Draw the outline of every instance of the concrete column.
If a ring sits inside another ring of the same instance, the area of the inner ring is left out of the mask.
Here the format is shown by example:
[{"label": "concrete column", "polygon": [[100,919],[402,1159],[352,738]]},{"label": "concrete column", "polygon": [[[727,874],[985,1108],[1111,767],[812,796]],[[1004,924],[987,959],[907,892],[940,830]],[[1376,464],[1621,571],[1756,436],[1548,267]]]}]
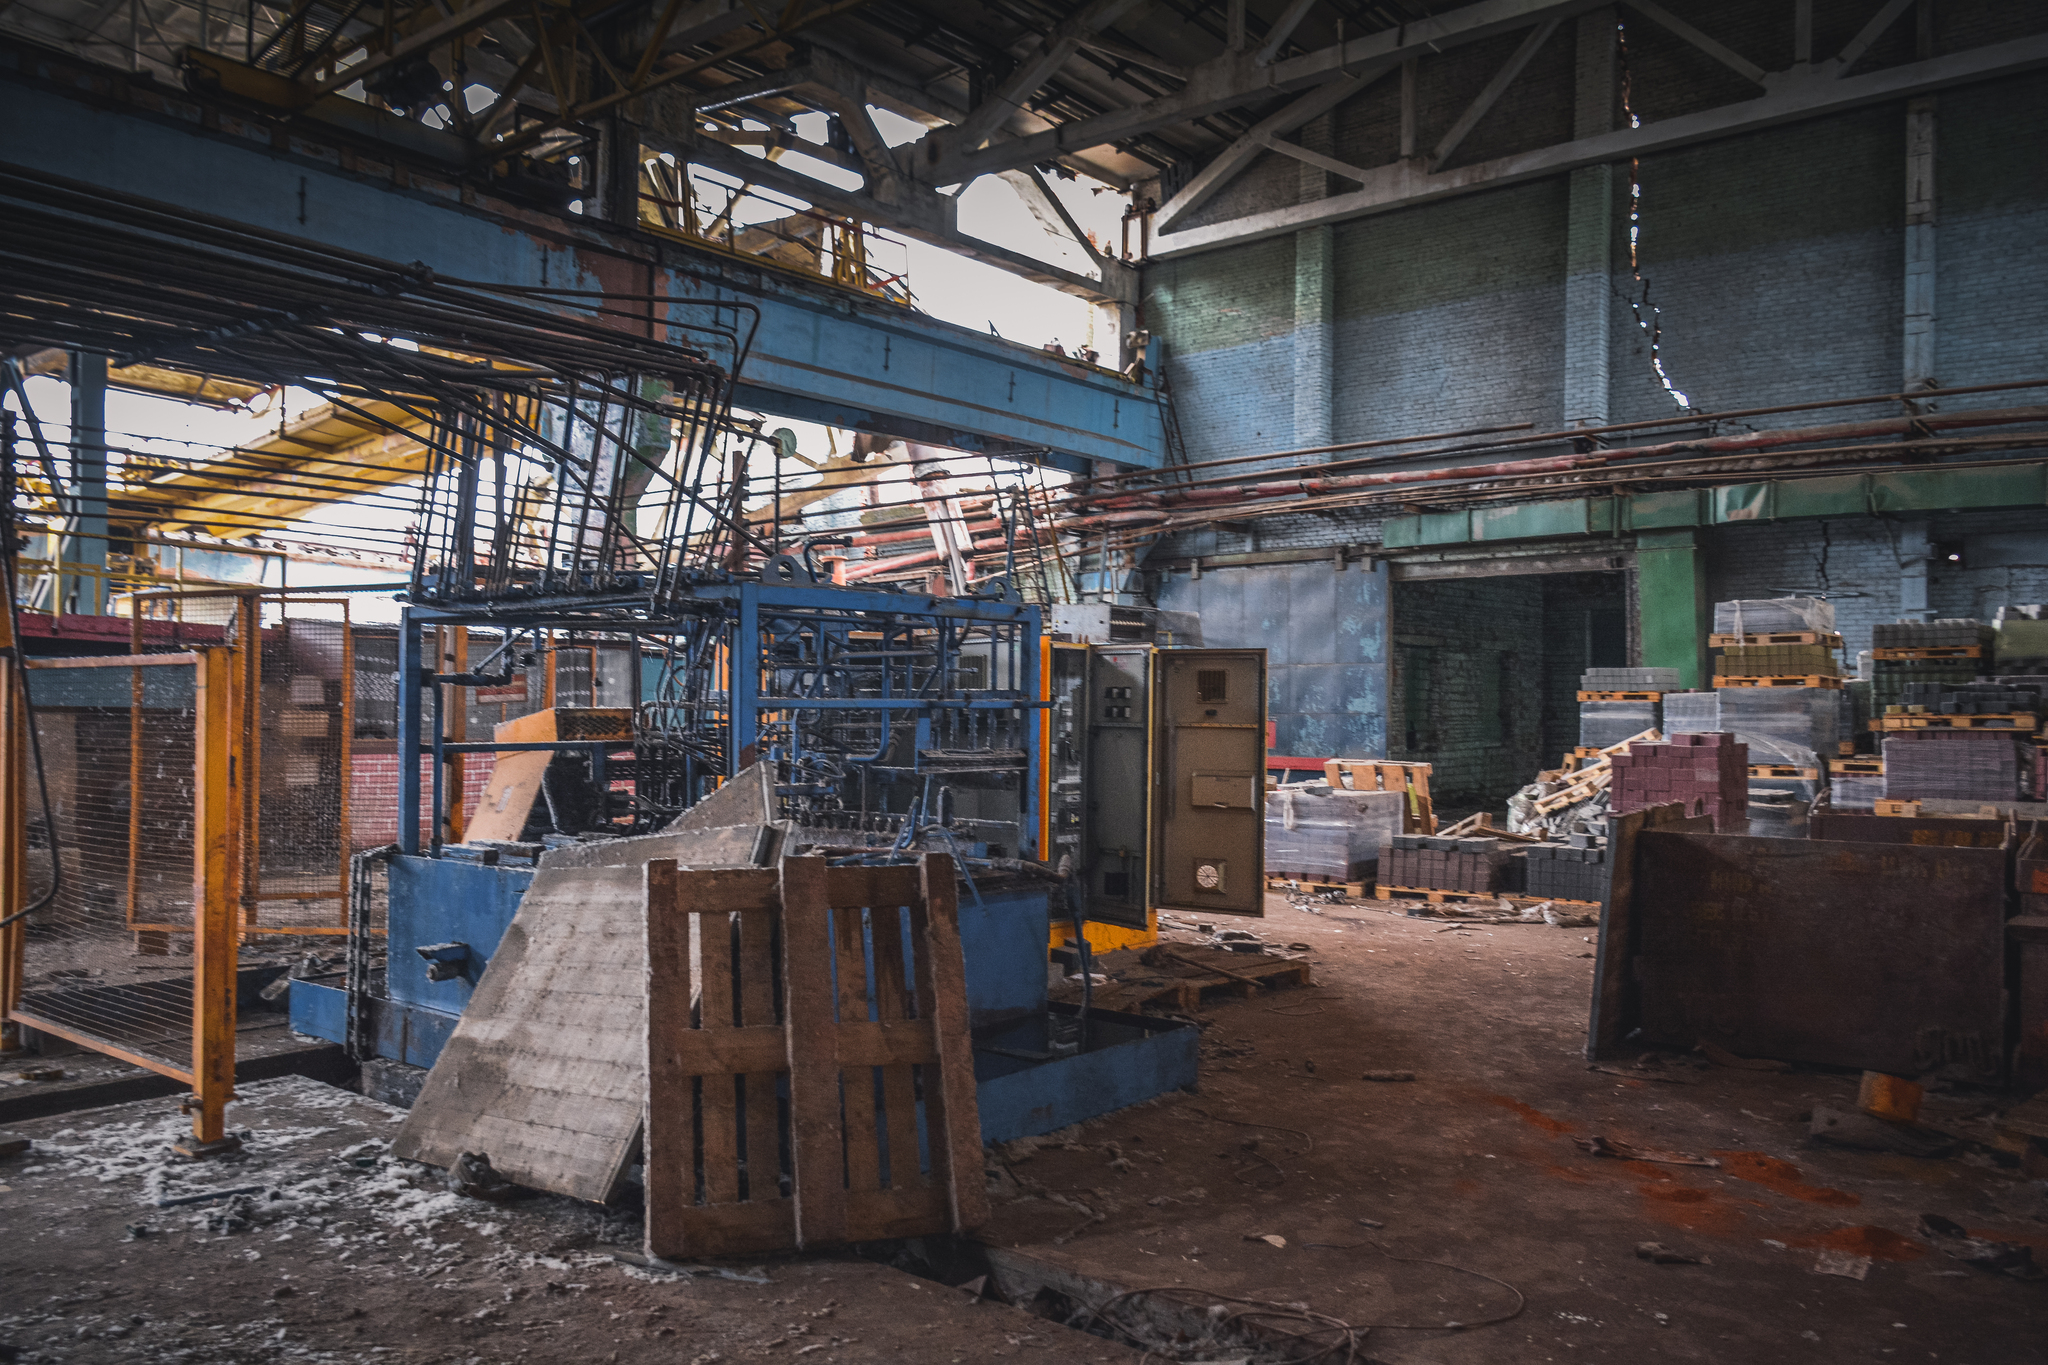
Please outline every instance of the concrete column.
[{"label": "concrete column", "polygon": [[1924,622],[1933,619],[1929,598],[1929,575],[1933,554],[1927,522],[1920,521],[1900,523],[1897,542],[1900,565],[1899,620]]},{"label": "concrete column", "polygon": [[1694,529],[1642,532],[1637,534],[1636,577],[1642,666],[1679,669],[1681,689],[1704,687],[1703,648],[1709,627],[1704,556]]},{"label": "concrete column", "polygon": [[[1332,226],[1324,225],[1297,231],[1295,246],[1295,294],[1293,392],[1294,444],[1301,447],[1332,443],[1334,284],[1334,239]],[[1330,176],[1319,168],[1300,164],[1300,199],[1304,203],[1328,196]],[[1304,127],[1301,137],[1302,146],[1326,154],[1331,152],[1331,115],[1325,114]]]},{"label": "concrete column", "polygon": [[1907,153],[1902,390],[1909,393],[1935,387],[1935,320],[1936,286],[1935,267],[1936,201],[1935,182],[1936,96],[1923,96],[1907,103],[1906,149]]},{"label": "concrete column", "polygon": [[[1613,168],[1607,164],[1574,170],[1569,179],[1565,321],[1563,419],[1567,426],[1601,426],[1609,421],[1612,294]],[[1577,51],[1574,138],[1583,138],[1613,131],[1617,67],[1614,10],[1604,7],[1579,17],[1576,32]]]},{"label": "concrete column", "polygon": [[108,496],[106,410],[107,364],[105,355],[73,353],[69,370],[71,413],[71,477],[69,490],[78,510],[70,522],[60,559],[93,570],[95,574],[64,575],[59,582],[58,611],[87,615],[103,614],[106,598],[104,574],[108,555]]}]

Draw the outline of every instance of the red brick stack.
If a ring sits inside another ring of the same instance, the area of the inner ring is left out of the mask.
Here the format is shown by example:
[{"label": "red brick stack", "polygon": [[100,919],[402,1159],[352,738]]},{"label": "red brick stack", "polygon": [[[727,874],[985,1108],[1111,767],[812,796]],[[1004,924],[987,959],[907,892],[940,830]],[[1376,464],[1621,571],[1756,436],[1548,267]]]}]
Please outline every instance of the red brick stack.
[{"label": "red brick stack", "polygon": [[1611,810],[1615,815],[1674,802],[1684,805],[1687,815],[1710,814],[1718,832],[1744,832],[1747,828],[1748,778],[1748,749],[1727,732],[1673,734],[1667,744],[1633,744],[1628,752],[1612,757]]}]

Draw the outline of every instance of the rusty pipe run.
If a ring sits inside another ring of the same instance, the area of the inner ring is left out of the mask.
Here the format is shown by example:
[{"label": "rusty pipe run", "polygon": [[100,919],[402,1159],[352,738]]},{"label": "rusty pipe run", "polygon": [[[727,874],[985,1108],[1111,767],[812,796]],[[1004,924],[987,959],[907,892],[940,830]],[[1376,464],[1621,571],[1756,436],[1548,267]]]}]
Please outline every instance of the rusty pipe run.
[{"label": "rusty pipe run", "polygon": [[1817,427],[1777,429],[1576,454],[1432,469],[1404,470],[1098,496],[1079,495],[1066,504],[1084,514],[1062,520],[1061,530],[1091,529],[1118,524],[1109,517],[1149,515],[1155,519],[1176,508],[1248,503],[1287,497],[1310,497],[1377,487],[1556,474],[1678,455],[1739,455],[1766,449],[1845,439],[1916,435],[1942,430],[2048,421],[2048,404],[2026,407],[1890,418]]}]

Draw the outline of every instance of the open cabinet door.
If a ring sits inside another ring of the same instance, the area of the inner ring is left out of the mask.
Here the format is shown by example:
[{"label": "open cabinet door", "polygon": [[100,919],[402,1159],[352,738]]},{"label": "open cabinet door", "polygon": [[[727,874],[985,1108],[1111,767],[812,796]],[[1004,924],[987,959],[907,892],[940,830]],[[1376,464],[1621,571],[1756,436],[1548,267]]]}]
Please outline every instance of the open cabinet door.
[{"label": "open cabinet door", "polygon": [[1260,917],[1263,913],[1263,816],[1265,760],[1266,656],[1263,650],[1161,649],[1154,654],[1154,873],[1158,907]]},{"label": "open cabinet door", "polygon": [[1150,697],[1152,646],[1090,647],[1083,695],[1086,719],[1083,749],[1085,803],[1083,849],[1088,919],[1141,931],[1147,927],[1148,891],[1152,885],[1150,821],[1153,761]]}]

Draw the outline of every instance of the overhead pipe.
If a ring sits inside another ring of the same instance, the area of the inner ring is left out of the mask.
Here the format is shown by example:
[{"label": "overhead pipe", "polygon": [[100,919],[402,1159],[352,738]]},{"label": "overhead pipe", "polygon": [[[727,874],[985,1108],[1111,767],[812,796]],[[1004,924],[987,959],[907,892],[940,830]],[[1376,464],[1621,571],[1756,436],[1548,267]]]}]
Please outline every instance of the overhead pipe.
[{"label": "overhead pipe", "polygon": [[[1820,427],[1777,429],[1578,454],[1434,469],[1389,471],[1306,479],[1272,480],[1252,483],[1069,499],[1068,507],[1114,510],[1144,510],[1264,501],[1284,497],[1308,497],[1376,487],[1567,473],[1617,464],[1686,454],[1733,455],[1786,446],[1846,439],[1912,435],[1934,431],[2048,420],[2048,405],[2017,408],[1890,418]],[[1090,524],[1077,517],[1062,525]]]}]

